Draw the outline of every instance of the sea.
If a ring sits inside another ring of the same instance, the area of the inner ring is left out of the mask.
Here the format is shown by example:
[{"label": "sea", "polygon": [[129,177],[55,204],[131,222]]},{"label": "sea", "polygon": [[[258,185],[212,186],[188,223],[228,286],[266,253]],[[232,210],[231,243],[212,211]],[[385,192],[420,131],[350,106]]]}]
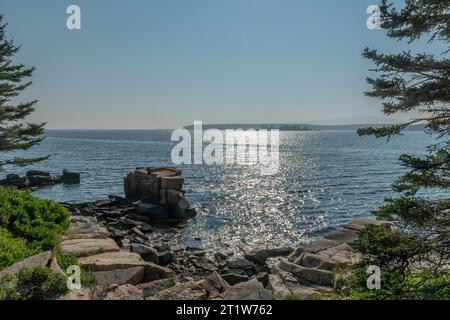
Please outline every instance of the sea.
[{"label": "sea", "polygon": [[[203,209],[200,214],[181,228],[183,245],[205,249],[233,251],[252,248],[278,247],[298,244],[321,236],[336,227],[357,218],[373,218],[373,211],[383,204],[385,198],[395,196],[390,186],[406,169],[401,166],[399,159],[400,154],[426,155],[426,146],[435,142],[435,138],[421,132],[407,132],[388,141],[370,136],[360,137],[353,131],[296,131],[292,132],[280,132],[279,155],[279,172],[273,175],[261,175],[260,165],[209,165],[201,164],[179,165],[185,180],[184,188],[189,202]],[[75,186],[59,185],[39,190],[33,193],[40,197],[65,202],[85,202],[106,198],[111,194],[124,196],[123,178],[137,166],[174,166],[171,157],[171,150],[177,142],[171,141],[172,130],[47,130],[45,140],[30,150],[0,155],[4,157],[51,155],[48,160],[24,168],[5,166],[0,173],[1,177],[9,173],[23,173],[31,168],[47,170],[57,176],[65,168],[81,172],[81,184]]]}]

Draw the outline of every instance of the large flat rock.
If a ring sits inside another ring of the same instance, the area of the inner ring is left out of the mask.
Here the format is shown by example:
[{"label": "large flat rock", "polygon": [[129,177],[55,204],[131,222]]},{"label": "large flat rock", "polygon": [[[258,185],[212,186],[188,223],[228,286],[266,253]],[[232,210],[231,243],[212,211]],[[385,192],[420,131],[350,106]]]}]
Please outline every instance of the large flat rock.
[{"label": "large flat rock", "polygon": [[82,258],[79,259],[79,263],[83,268],[92,272],[103,271],[110,271],[116,269],[125,269],[135,267],[144,267],[144,281],[151,281],[166,278],[174,277],[174,272],[170,269],[157,265],[153,263],[144,261],[137,253],[118,251],[120,252],[109,252]]},{"label": "large flat rock", "polygon": [[134,267],[123,269],[116,269],[109,271],[104,271],[92,272],[91,275],[95,278],[97,286],[98,285],[106,286],[114,284],[119,285],[127,284],[136,285],[142,281],[144,277],[144,267]]},{"label": "large flat rock", "polygon": [[22,268],[30,268],[38,266],[46,266],[49,264],[51,255],[51,251],[47,251],[27,258],[8,267],[0,271],[0,277],[2,277],[6,275],[14,275],[19,272]]},{"label": "large flat rock", "polygon": [[64,239],[73,239],[77,238],[92,239],[105,239],[109,237],[109,233],[107,229],[99,224],[98,220],[94,217],[90,216],[70,216],[71,224],[69,228],[64,235]]},{"label": "large flat rock", "polygon": [[110,238],[104,239],[74,239],[66,240],[62,241],[61,246],[62,251],[66,254],[77,256],[84,256],[92,254],[97,254],[100,252],[116,252],[120,250],[116,243]]}]

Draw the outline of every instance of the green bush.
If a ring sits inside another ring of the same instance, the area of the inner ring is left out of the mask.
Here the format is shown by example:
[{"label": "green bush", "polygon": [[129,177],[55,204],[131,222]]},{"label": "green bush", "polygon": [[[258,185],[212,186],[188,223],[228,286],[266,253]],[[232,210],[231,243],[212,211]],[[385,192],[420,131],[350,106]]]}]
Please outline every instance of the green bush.
[{"label": "green bush", "polygon": [[[428,259],[433,259],[432,255],[426,259],[426,252],[422,253],[420,249],[422,242],[420,237],[391,229],[371,225],[359,231],[359,239],[352,244],[353,249],[362,254],[362,261],[353,268],[349,286],[351,299],[360,300],[391,300],[414,299],[418,300],[443,299],[450,299],[450,270],[432,270],[427,268]],[[381,289],[367,289],[367,279],[371,275],[365,272],[369,265],[375,265],[380,267],[381,275]]]},{"label": "green bush", "polygon": [[0,270],[7,267],[36,253],[36,251],[28,247],[26,241],[20,238],[14,238],[9,231],[5,229],[0,227]]},{"label": "green bush", "polygon": [[20,191],[9,188],[0,187],[0,226],[8,230],[14,238],[20,238],[24,239],[31,250],[42,251],[52,249],[56,244],[58,235],[68,228],[70,223],[67,211],[63,206],[53,201],[41,199],[32,195],[29,191]]},{"label": "green bush", "polygon": [[65,294],[68,290],[66,279],[63,275],[56,274],[49,267],[38,266],[33,268],[24,268],[18,272],[15,276],[5,276],[0,279],[0,300],[39,300],[50,299],[60,295]]}]

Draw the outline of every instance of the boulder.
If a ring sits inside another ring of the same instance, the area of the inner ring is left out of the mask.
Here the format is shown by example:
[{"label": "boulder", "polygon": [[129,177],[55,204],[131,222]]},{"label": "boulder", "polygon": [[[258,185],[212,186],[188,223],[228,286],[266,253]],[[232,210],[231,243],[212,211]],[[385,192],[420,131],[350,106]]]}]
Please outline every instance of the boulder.
[{"label": "boulder", "polygon": [[149,222],[154,223],[161,221],[169,220],[169,216],[168,211],[166,207],[158,204],[148,203],[140,201],[136,203],[135,208],[137,214],[146,216],[149,220]]},{"label": "boulder", "polygon": [[136,253],[120,251],[118,252],[114,252],[104,253],[87,257],[80,258],[79,261],[81,267],[92,272],[101,271],[110,271],[116,269],[124,269],[134,267],[144,267],[144,281],[151,281],[166,278],[174,277],[174,272],[167,268],[157,265],[153,263],[145,261]]},{"label": "boulder", "polygon": [[38,187],[49,186],[55,184],[55,180],[53,177],[47,176],[34,175],[32,176],[27,176],[28,184],[29,187]]},{"label": "boulder", "polygon": [[247,259],[238,257],[228,261],[227,264],[227,265],[229,269],[248,270],[252,270],[256,268],[255,264]]},{"label": "boulder", "polygon": [[120,250],[116,243],[112,239],[108,238],[104,239],[92,239],[88,238],[86,239],[73,239],[65,240],[61,242],[61,248],[64,253],[75,256],[84,256],[97,253],[104,252],[116,252]]},{"label": "boulder", "polygon": [[71,224],[69,228],[66,232],[64,236],[65,239],[78,239],[82,238],[87,239],[105,239],[109,237],[109,233],[107,229],[99,224],[96,218],[92,216],[70,216]]},{"label": "boulder", "polygon": [[169,251],[165,251],[161,252],[158,252],[157,254],[158,260],[158,264],[162,265],[166,265],[172,262],[174,258],[174,256],[173,252]]},{"label": "boulder", "polygon": [[220,294],[221,293],[230,287],[230,285],[223,279],[221,277],[217,272],[214,272],[208,276],[204,279],[196,283],[199,286],[207,292],[210,299],[213,298],[217,298]]},{"label": "boulder", "polygon": [[264,250],[261,250],[257,251],[252,251],[244,254],[245,259],[249,261],[251,261],[262,266],[266,264],[266,261],[269,257],[268,252]]},{"label": "boulder", "polygon": [[326,286],[332,286],[333,282],[333,274],[331,271],[312,268],[310,268],[291,263],[286,260],[280,260],[279,267],[283,270],[289,272],[302,279],[318,284]]},{"label": "boulder", "polygon": [[97,285],[106,286],[114,284],[118,285],[129,284],[135,285],[139,283],[143,280],[144,276],[144,267],[132,267],[130,268],[120,269],[116,269],[108,271],[91,272],[92,277],[95,278]]},{"label": "boulder", "polygon": [[195,281],[189,281],[185,282],[177,283],[177,284],[154,295],[155,298],[161,300],[204,300],[207,298],[207,294],[205,290],[200,287]]},{"label": "boulder", "polygon": [[300,256],[295,262],[295,264],[307,267],[308,268],[315,268],[319,269],[332,271],[333,269],[336,265],[336,261],[326,256],[319,254],[314,254],[305,252],[300,255]]},{"label": "boulder", "polygon": [[265,289],[261,283],[256,279],[251,279],[251,280],[237,284],[227,289],[223,294],[224,300],[272,300],[272,291]]},{"label": "boulder", "polygon": [[340,243],[337,241],[322,238],[322,239],[317,240],[306,244],[303,244],[296,248],[294,252],[290,255],[288,259],[289,261],[293,261],[301,255],[301,253],[305,252],[316,253],[323,250],[334,247],[338,246]]},{"label": "boulder", "polygon": [[182,187],[185,179],[180,176],[164,176],[166,177],[161,177],[161,186],[160,184],[161,189],[165,189],[182,190]]},{"label": "boulder", "polygon": [[50,177],[50,173],[47,171],[41,170],[37,170],[33,169],[35,170],[30,170],[26,172],[26,177],[40,176],[45,177]]},{"label": "boulder", "polygon": [[152,297],[161,291],[172,287],[175,286],[176,282],[174,278],[168,278],[166,279],[162,279],[153,281],[146,283],[138,284],[137,287],[143,291],[144,298],[151,297]]},{"label": "boulder", "polygon": [[249,279],[250,278],[246,275],[243,275],[232,273],[221,274],[222,279],[226,281],[231,286],[239,283],[248,281]]},{"label": "boulder", "polygon": [[279,297],[283,297],[288,295],[292,293],[291,292],[278,274],[269,274],[268,277],[268,282],[267,289],[271,290],[273,293],[273,295],[275,295]]},{"label": "boulder", "polygon": [[47,251],[27,258],[8,267],[0,271],[0,278],[6,275],[14,275],[19,272],[22,268],[32,268],[38,266],[48,266],[50,262],[51,255],[51,251]]},{"label": "boulder", "polygon": [[71,171],[67,169],[63,169],[63,174],[59,177],[59,181],[65,184],[79,184],[80,182],[80,174],[79,172]]},{"label": "boulder", "polygon": [[153,248],[142,244],[135,243],[131,243],[130,247],[130,251],[139,254],[141,258],[145,261],[150,262],[157,264],[159,264],[158,252]]}]

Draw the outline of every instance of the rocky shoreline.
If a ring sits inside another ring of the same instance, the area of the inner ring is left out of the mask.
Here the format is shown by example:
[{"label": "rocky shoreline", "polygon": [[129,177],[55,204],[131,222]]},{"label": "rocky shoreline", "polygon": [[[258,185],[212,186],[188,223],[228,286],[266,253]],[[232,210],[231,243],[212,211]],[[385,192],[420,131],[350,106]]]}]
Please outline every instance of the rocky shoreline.
[{"label": "rocky shoreline", "polygon": [[[344,299],[349,294],[345,283],[348,267],[359,259],[352,251],[349,244],[356,239],[358,231],[368,224],[389,225],[382,222],[359,219],[336,229],[321,239],[290,247],[274,248],[246,252],[242,255],[231,254],[227,255],[220,252],[210,253],[202,249],[185,247],[169,247],[170,240],[180,235],[183,227],[183,221],[194,216],[199,209],[191,208],[182,191],[183,180],[179,171],[172,168],[138,168],[125,178],[125,198],[111,195],[108,199],[78,204],[63,203],[70,213],[71,225],[64,235],[59,250],[66,255],[77,257],[80,266],[96,283],[83,284],[82,289],[74,290],[59,298],[64,300],[93,299],[201,300],[210,299],[239,300],[266,300],[294,297],[300,299]],[[0,276],[14,273],[23,266],[45,265],[62,274],[54,252],[44,252],[2,270]],[[154,235],[157,225],[164,226],[165,232]]]}]

